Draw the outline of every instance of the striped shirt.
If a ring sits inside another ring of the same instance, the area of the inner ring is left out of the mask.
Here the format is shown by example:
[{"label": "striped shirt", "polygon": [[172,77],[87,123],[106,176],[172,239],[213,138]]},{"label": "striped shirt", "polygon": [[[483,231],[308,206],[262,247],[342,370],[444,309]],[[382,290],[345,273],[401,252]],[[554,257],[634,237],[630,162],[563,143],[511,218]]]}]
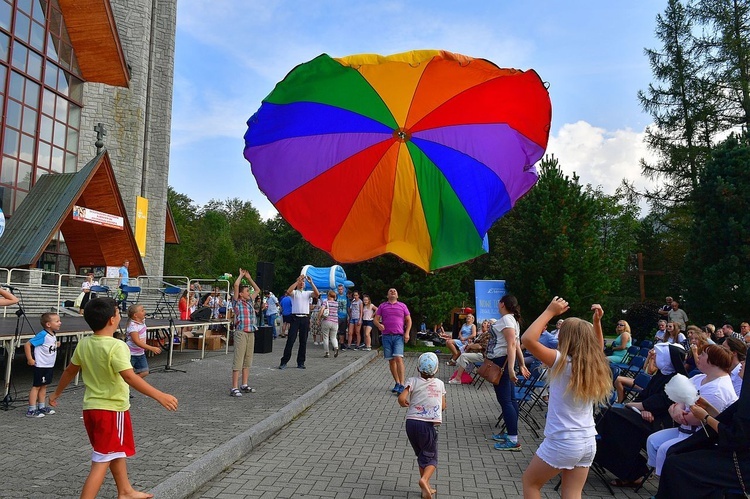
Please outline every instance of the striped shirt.
[{"label": "striped shirt", "polygon": [[327,307],[328,313],[326,317],[325,316],[325,321],[334,323],[338,323],[338,302],[335,300],[327,300],[325,306]]}]

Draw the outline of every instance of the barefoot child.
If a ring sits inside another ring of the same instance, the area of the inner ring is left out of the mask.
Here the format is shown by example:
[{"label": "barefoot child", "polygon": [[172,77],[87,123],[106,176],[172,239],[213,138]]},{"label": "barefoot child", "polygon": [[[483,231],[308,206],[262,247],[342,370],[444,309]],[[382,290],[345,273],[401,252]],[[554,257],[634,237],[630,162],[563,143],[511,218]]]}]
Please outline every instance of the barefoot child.
[{"label": "barefoot child", "polygon": [[523,334],[522,341],[529,353],[549,367],[549,408],[544,432],[545,438],[523,474],[523,488],[524,498],[539,498],[542,486],[553,477],[562,473],[562,498],[580,498],[596,451],[593,411],[594,404],[604,402],[612,391],[612,378],[609,364],[603,353],[604,343],[601,326],[602,308],[598,305],[592,305],[593,315],[593,324],[577,318],[566,318],[560,329],[558,350],[549,348],[540,343],[539,339],[548,322],[568,310],[568,303],[561,298],[555,297],[547,308]]},{"label": "barefoot child", "polygon": [[398,397],[398,401],[401,407],[408,407],[406,419],[406,433],[416,455],[420,474],[419,484],[422,499],[432,499],[436,491],[430,487],[430,479],[436,470],[438,457],[437,446],[437,427],[442,423],[442,411],[446,409],[445,387],[442,381],[434,377],[437,371],[439,362],[437,356],[433,353],[429,352],[421,355],[418,360],[419,377],[412,377],[406,380],[404,390]]},{"label": "barefoot child", "polygon": [[[34,367],[33,381],[29,396],[29,407],[25,417],[34,418],[39,418],[49,415],[55,414],[54,409],[46,406],[46,386],[52,381],[53,371],[56,360],[56,354],[60,344],[55,334],[61,327],[60,315],[53,313],[43,313],[40,319],[43,330],[37,334],[24,345],[24,351],[29,365]],[[35,348],[32,355],[32,346]]]},{"label": "barefoot child", "polygon": [[129,319],[127,327],[127,344],[131,353],[130,361],[135,373],[144,379],[149,373],[149,368],[145,352],[147,350],[157,354],[161,353],[161,348],[147,344],[147,329],[145,323],[146,312],[142,304],[133,304],[128,309],[128,315]]},{"label": "barefoot child", "polygon": [[93,448],[91,469],[80,494],[81,499],[95,499],[109,469],[113,475],[120,499],[129,498],[138,499],[149,498],[154,496],[134,490],[127,475],[126,458],[136,454],[129,411],[129,385],[145,395],[153,398],[168,410],[177,411],[178,402],[175,397],[157,390],[134,372],[130,362],[130,352],[125,343],[112,336],[119,326],[120,316],[117,302],[110,298],[97,298],[89,301],[84,310],[84,318],[94,332],[93,336],[84,337],[78,344],[70,363],[63,374],[55,393],[50,396],[50,404],[56,407],[58,398],[69,383],[80,371],[85,385],[83,405],[83,416],[84,424]]}]

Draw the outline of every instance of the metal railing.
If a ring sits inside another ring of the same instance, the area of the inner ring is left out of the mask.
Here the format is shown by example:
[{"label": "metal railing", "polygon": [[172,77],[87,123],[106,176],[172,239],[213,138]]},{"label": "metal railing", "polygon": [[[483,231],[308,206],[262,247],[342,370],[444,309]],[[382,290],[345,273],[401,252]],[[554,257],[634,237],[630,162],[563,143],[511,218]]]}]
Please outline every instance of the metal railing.
[{"label": "metal railing", "polygon": [[[54,290],[55,303],[45,303],[45,308],[59,312],[64,306],[64,299],[70,295],[65,290],[80,289],[83,282],[87,279],[87,275],[67,274],[47,271],[40,269],[12,269],[0,268],[0,284],[24,290]],[[191,285],[198,285],[203,289],[199,291],[204,297],[212,292],[214,287],[219,287],[222,297],[230,297],[231,282],[221,279],[192,279],[187,276],[172,275],[161,276],[144,275],[129,279],[130,285],[139,287],[141,292],[139,301],[156,301],[163,290],[168,287],[175,287],[183,290],[189,290]],[[99,285],[108,287],[114,294],[119,286],[119,277],[102,277],[98,279]],[[8,307],[2,307],[2,316],[6,317]]]}]

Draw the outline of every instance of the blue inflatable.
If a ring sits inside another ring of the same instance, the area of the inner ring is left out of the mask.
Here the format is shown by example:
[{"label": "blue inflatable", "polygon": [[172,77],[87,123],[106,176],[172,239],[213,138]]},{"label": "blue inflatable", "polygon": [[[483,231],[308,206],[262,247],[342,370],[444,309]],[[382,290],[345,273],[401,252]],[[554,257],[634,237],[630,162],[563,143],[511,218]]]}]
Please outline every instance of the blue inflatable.
[{"label": "blue inflatable", "polygon": [[[331,289],[336,290],[339,284],[343,284],[345,288],[352,288],[355,284],[346,278],[346,274],[344,270],[341,266],[337,265],[321,268],[307,265],[302,268],[301,275],[309,276],[317,288],[322,293]],[[305,290],[312,290],[310,284],[305,282]]]}]

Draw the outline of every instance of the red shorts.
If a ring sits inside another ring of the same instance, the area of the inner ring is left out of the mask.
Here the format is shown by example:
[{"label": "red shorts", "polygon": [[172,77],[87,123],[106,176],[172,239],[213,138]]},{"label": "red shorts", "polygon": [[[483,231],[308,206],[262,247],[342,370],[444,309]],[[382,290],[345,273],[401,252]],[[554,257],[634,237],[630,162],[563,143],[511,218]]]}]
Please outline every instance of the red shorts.
[{"label": "red shorts", "polygon": [[104,410],[90,409],[83,411],[84,424],[91,444],[93,448],[92,461],[97,462],[108,462],[120,458],[130,457],[136,454],[131,421],[129,411],[120,412]]}]

